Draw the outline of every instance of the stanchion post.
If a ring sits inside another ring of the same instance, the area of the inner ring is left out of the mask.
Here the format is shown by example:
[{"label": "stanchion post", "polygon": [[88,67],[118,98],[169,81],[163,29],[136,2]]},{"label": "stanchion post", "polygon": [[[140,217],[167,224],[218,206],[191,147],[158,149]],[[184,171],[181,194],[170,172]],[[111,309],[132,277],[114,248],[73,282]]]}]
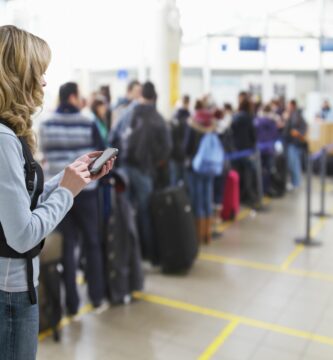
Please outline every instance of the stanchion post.
[{"label": "stanchion post", "polygon": [[306,191],[306,233],[305,237],[295,239],[296,243],[301,244],[308,246],[316,246],[321,245],[321,242],[315,240],[311,238],[311,206],[312,184],[312,173],[313,163],[312,159],[311,154],[308,154],[307,166]]},{"label": "stanchion post", "polygon": [[331,215],[326,213],[325,210],[325,191],[326,185],[327,165],[327,149],[328,148],[324,147],[321,152],[320,171],[321,192],[320,199],[320,211],[316,213],[312,214],[315,216],[322,217],[330,217]]},{"label": "stanchion post", "polygon": [[261,152],[259,148],[257,148],[255,153],[256,173],[257,186],[258,196],[258,202],[256,207],[255,210],[260,211],[267,211],[268,207],[263,204],[264,192],[263,186],[262,165],[261,156]]}]

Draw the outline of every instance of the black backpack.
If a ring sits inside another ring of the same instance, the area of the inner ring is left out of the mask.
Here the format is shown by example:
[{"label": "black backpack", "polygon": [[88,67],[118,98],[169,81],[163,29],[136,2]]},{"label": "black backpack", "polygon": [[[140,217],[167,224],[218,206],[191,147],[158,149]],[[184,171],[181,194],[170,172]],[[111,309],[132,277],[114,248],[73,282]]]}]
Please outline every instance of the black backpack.
[{"label": "black backpack", "polygon": [[[42,169],[39,164],[35,161],[28,145],[24,138],[19,137],[22,147],[25,164],[24,166],[26,175],[25,176],[26,187],[30,195],[34,192],[31,202],[30,208],[32,212],[37,206],[39,196],[42,194],[44,185],[44,178]],[[31,304],[36,304],[37,300],[36,293],[33,281],[33,259],[39,255],[44,245],[44,240],[39,244],[28,252],[22,254],[15,251],[15,250],[8,246],[2,226],[0,225],[0,257],[19,259],[26,259],[27,265],[27,272],[28,288]],[[0,119],[0,123],[10,128],[6,122]],[[36,174],[37,176],[37,185],[36,190],[34,185]]]},{"label": "black backpack", "polygon": [[167,128],[162,117],[160,116],[156,110],[149,112],[141,113],[137,108],[133,116],[129,134],[126,140],[126,145],[123,145],[122,149],[126,152],[125,158],[127,163],[135,166],[145,171],[149,169],[151,170],[155,170],[159,162],[168,158],[169,153],[171,146],[169,142]]}]

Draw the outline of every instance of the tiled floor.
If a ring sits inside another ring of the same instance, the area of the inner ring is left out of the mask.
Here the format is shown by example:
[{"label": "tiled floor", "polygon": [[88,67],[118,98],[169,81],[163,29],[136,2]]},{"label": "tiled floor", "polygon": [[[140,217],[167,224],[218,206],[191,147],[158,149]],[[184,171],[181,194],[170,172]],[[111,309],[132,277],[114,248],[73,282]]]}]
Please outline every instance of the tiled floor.
[{"label": "tiled floor", "polygon": [[[211,246],[202,248],[202,252],[223,257],[223,262],[199,259],[188,276],[164,276],[155,271],[147,272],[145,292],[149,296],[144,300],[140,300],[128,306],[112,308],[101,315],[88,314],[63,329],[61,344],[56,344],[49,338],[40,342],[38,360],[62,360],[153,359],[184,360],[188,359],[251,360],[333,360],[333,238],[333,218],[318,226],[319,219],[313,219],[313,228],[318,239],[323,240],[323,247],[304,249],[290,265],[290,269],[300,269],[315,273],[317,278],[303,272],[295,275],[282,269],[281,265],[295,249],[294,238],[304,234],[304,222],[305,202],[303,190],[279,200],[275,200],[269,205],[270,211],[258,214],[250,214],[246,219],[232,225]],[[237,321],[237,327],[225,337],[223,332],[231,321]],[[230,258],[244,260],[240,265],[224,262]],[[260,267],[261,263],[275,265],[274,271]],[[328,208],[333,206],[332,194],[327,194]],[[318,196],[313,197],[313,208],[318,206]],[[331,278],[323,278],[328,273]]]}]

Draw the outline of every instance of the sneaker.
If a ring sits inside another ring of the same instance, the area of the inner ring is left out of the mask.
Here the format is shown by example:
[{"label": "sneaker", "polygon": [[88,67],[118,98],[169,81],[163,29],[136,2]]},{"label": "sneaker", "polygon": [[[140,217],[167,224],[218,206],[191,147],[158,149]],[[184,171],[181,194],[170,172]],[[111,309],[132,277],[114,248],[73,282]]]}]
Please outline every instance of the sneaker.
[{"label": "sneaker", "polygon": [[99,315],[108,310],[110,306],[107,302],[103,302],[97,305],[93,305],[94,308],[93,313],[97,315]]}]

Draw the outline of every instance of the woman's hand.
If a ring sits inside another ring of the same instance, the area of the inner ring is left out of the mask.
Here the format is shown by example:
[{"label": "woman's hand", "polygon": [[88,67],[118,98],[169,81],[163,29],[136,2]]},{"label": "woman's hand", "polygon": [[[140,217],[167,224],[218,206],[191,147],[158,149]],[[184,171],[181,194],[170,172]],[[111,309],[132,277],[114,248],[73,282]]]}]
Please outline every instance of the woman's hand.
[{"label": "woman's hand", "polygon": [[67,166],[64,171],[64,175],[60,183],[60,186],[66,188],[71,191],[74,197],[78,195],[83,189],[85,187],[92,181],[91,175],[88,169],[88,163],[81,161],[75,161],[75,162]]}]

